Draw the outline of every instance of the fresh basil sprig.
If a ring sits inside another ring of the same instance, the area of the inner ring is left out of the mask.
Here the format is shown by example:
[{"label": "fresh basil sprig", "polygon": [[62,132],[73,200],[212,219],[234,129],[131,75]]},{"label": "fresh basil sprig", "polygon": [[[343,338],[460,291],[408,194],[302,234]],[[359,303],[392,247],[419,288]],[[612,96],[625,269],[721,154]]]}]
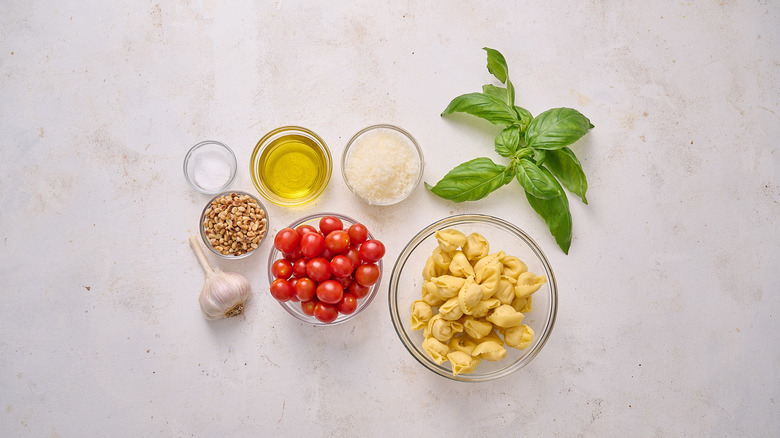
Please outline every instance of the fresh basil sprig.
[{"label": "fresh basil sprig", "polygon": [[442,116],[456,112],[467,113],[504,127],[493,142],[496,154],[511,159],[507,165],[497,164],[485,156],[458,165],[433,186],[426,183],[426,187],[439,197],[457,202],[478,200],[516,179],[523,188],[530,206],[544,219],[561,250],[568,254],[572,236],[572,220],[567,196],[563,187],[579,197],[586,204],[587,181],[581,164],[569,146],[584,136],[594,126],[586,117],[576,110],[569,108],[553,108],[534,117],[527,109],[515,105],[515,89],[509,78],[507,64],[502,54],[496,50],[486,47],[488,71],[506,87],[484,84],[481,93],[464,94],[453,99],[443,112]]}]

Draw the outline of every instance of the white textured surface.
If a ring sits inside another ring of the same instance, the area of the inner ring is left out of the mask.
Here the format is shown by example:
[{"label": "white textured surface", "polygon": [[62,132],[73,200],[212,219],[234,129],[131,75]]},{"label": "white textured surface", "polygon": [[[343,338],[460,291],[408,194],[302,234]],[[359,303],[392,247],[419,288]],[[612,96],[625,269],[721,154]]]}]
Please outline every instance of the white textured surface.
[{"label": "white textured surface", "polygon": [[[369,435],[562,436],[773,436],[780,428],[780,323],[780,184],[778,180],[780,112],[780,3],[765,1],[673,2],[628,1],[438,2],[159,2],[5,1],[0,16],[0,434],[4,436],[364,436]],[[479,202],[456,205],[433,197],[421,187],[397,207],[373,208],[361,204],[341,181],[339,164],[324,197],[301,209],[269,208],[274,230],[312,211],[337,211],[361,219],[387,244],[389,266],[417,229],[451,213],[482,212],[511,220],[534,236],[552,261],[559,285],[560,306],[555,330],[542,353],[520,373],[494,383],[472,385],[445,380],[423,369],[407,354],[392,328],[386,303],[387,282],[370,308],[352,323],[320,329],[296,323],[264,290],[268,241],[259,254],[234,264],[217,264],[249,276],[256,293],[242,318],[209,323],[201,316],[196,299],[204,277],[186,241],[207,198],[190,189],[182,176],[182,160],[189,146],[208,138],[232,145],[241,166],[233,189],[253,190],[247,166],[252,147],[265,132],[285,124],[301,124],[323,136],[337,158],[353,133],[372,123],[395,123],[414,134],[427,156],[424,180],[433,183],[458,163],[480,155],[492,156],[493,126],[464,117],[439,117],[450,99],[490,81],[482,46],[498,48],[506,56],[520,104],[536,114],[553,106],[576,107],[597,127],[574,147],[590,180],[588,207],[571,197],[575,236],[569,256],[564,255],[513,184]]]}]

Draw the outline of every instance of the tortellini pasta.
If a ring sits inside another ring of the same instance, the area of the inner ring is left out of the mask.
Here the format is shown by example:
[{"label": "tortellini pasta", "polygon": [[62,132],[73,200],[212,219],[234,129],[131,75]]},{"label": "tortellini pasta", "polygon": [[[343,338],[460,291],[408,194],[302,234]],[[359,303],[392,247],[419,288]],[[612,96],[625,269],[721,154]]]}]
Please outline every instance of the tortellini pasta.
[{"label": "tortellini pasta", "polygon": [[450,229],[435,231],[435,236],[439,244],[439,247],[445,252],[451,252],[463,246],[467,241],[467,236],[458,230]]},{"label": "tortellini pasta", "polygon": [[421,300],[419,300],[412,303],[411,308],[411,326],[412,330],[417,330],[425,328],[430,320],[433,316],[433,311],[431,305]]},{"label": "tortellini pasta", "polygon": [[438,244],[426,261],[422,271],[422,298],[411,304],[410,317],[412,330],[423,330],[422,349],[437,365],[449,360],[453,375],[472,373],[481,361],[499,361],[507,357],[507,347],[523,350],[533,343],[534,333],[530,326],[522,324],[526,313],[531,311],[532,294],[541,288],[548,279],[528,271],[527,265],[518,258],[500,251],[491,254],[488,240],[478,233],[465,234],[455,228],[435,232]]}]

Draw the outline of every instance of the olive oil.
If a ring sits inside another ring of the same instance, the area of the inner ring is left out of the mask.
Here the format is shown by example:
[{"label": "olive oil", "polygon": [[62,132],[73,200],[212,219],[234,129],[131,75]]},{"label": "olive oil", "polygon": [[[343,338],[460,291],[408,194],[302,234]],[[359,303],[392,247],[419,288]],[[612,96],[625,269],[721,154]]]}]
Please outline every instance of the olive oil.
[{"label": "olive oil", "polygon": [[328,158],[319,146],[310,138],[300,135],[291,134],[282,136],[275,139],[263,150],[257,165],[258,176],[267,189],[275,195],[286,200],[296,200],[309,197],[322,190],[327,183],[330,175]]}]

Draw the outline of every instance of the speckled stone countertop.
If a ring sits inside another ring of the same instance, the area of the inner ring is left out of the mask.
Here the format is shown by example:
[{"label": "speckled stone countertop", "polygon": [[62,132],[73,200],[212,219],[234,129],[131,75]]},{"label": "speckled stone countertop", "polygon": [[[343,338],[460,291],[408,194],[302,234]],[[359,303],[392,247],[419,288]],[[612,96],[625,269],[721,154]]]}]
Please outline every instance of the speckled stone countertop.
[{"label": "speckled stone countertop", "polygon": [[[774,436],[780,428],[780,293],[780,156],[780,3],[767,1],[673,2],[482,2],[214,2],[73,2],[4,1],[0,18],[0,352],[0,436],[448,436]],[[407,353],[393,329],[388,309],[386,280],[369,309],[348,324],[318,329],[295,321],[267,294],[265,269],[270,243],[243,261],[213,263],[248,276],[255,292],[243,316],[209,323],[196,302],[204,275],[187,243],[207,198],[188,187],[181,163],[190,145],[211,138],[232,146],[240,167],[233,189],[253,191],[248,163],[253,146],[264,133],[286,124],[302,125],[321,135],[337,158],[354,132],[374,123],[394,123],[415,135],[426,156],[424,180],[433,184],[457,164],[478,156],[498,157],[493,151],[494,125],[464,116],[439,117],[451,99],[492,81],[485,67],[484,46],[499,49],[507,59],[519,104],[535,114],[553,107],[576,107],[597,127],[573,146],[589,179],[588,206],[570,195],[575,234],[569,255],[564,255],[514,183],[479,201],[457,204],[439,199],[420,185],[409,199],[393,207],[369,207],[353,196],[342,180],[339,162],[325,194],[300,209],[269,206],[272,232],[309,213],[334,210],[361,219],[386,243],[389,267],[417,229],[455,213],[483,212],[512,221],[530,234],[548,255],[558,282],[560,303],[555,328],[543,351],[523,370],[492,383],[468,384],[447,380],[424,369]]]}]

